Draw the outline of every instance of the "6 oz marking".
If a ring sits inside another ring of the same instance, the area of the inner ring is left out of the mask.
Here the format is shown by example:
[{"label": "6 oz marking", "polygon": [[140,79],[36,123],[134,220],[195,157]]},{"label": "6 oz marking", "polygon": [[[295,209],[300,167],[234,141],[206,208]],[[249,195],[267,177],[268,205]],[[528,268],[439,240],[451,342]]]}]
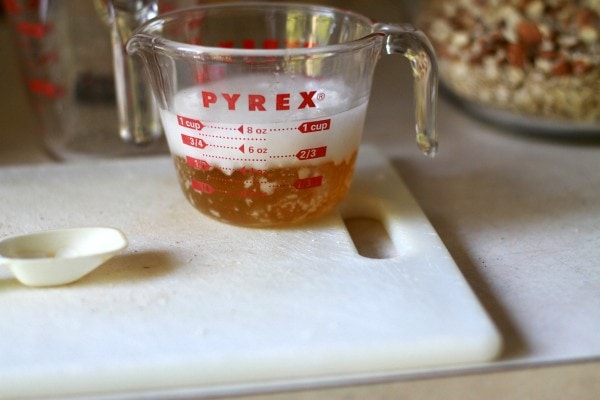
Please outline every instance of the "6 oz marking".
[{"label": "6 oz marking", "polygon": [[268,148],[264,147],[259,147],[249,146],[247,147],[248,153],[268,154]]}]

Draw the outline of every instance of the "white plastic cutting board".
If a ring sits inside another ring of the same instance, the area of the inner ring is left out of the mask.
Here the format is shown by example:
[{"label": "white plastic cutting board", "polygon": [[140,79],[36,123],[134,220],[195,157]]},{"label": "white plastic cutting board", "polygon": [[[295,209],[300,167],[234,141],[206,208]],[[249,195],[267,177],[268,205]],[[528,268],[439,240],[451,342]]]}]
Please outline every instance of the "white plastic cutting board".
[{"label": "white plastic cutting board", "polygon": [[[64,287],[34,289],[22,286],[5,271],[0,271],[0,399],[34,396],[105,395],[160,392],[167,398],[184,390],[196,394],[298,382],[339,381],[392,374],[410,370],[480,362],[493,358],[500,349],[500,336],[479,304],[443,244],[387,161],[373,147],[362,148],[351,194],[338,213],[307,226],[285,229],[259,230],[227,226],[204,217],[191,208],[180,194],[171,162],[165,157],[80,164],[6,168],[0,172],[0,236],[61,227],[104,225],[121,228],[130,239],[129,249],[80,281]],[[370,259],[358,255],[341,216],[375,216],[385,224],[399,255],[386,259]]]}]

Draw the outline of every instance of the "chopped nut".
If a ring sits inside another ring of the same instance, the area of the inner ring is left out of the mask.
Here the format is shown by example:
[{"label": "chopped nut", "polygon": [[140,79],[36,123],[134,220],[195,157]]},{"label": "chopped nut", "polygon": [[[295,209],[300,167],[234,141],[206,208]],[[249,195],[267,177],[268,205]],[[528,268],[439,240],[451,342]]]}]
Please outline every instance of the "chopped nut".
[{"label": "chopped nut", "polygon": [[540,70],[540,71],[548,73],[549,72],[553,72],[553,70],[555,66],[552,62],[546,59],[540,58],[539,58],[535,61],[535,65],[536,69]]},{"label": "chopped nut", "polygon": [[516,30],[518,38],[520,42],[527,46],[535,46],[541,43],[542,39],[542,35],[538,26],[534,22],[528,21],[522,21],[517,25]]},{"label": "chopped nut", "polygon": [[500,71],[498,67],[498,64],[493,58],[489,57],[485,60],[484,65],[484,74],[487,78],[492,79],[497,79],[500,75]]},{"label": "chopped nut", "polygon": [[569,62],[563,57],[558,60],[549,70],[550,70],[553,76],[563,76],[569,74],[571,71],[571,66]]},{"label": "chopped nut", "polygon": [[511,88],[516,88],[520,86],[523,82],[525,77],[525,75],[522,69],[521,68],[513,67],[509,67],[507,72],[508,84]]},{"label": "chopped nut", "polygon": [[585,73],[589,71],[591,68],[591,64],[583,60],[576,60],[572,62],[572,70],[576,75],[580,75]]},{"label": "chopped nut", "polygon": [[514,43],[509,43],[507,47],[507,59],[508,63],[512,66],[523,67],[525,63],[526,59],[526,54],[524,48],[520,44]]},{"label": "chopped nut", "polygon": [[595,27],[586,25],[586,26],[581,27],[578,32],[578,37],[584,42],[588,44],[593,44],[597,42],[598,42],[599,34],[598,36],[598,31]]},{"label": "chopped nut", "polygon": [[535,20],[540,18],[542,16],[545,7],[543,1],[539,0],[538,0],[530,2],[526,5],[525,10],[525,14],[530,18]]},{"label": "chopped nut", "polygon": [[571,48],[577,45],[578,44],[578,40],[576,36],[569,34],[563,34],[565,35],[561,35],[558,39],[558,42],[561,47],[567,48]]},{"label": "chopped nut", "polygon": [[576,18],[578,27],[588,26],[592,26],[599,23],[600,19],[599,14],[588,8],[582,8],[578,13]]},{"label": "chopped nut", "polygon": [[470,40],[468,34],[465,32],[457,32],[452,35],[451,44],[456,47],[463,47],[469,44]]}]

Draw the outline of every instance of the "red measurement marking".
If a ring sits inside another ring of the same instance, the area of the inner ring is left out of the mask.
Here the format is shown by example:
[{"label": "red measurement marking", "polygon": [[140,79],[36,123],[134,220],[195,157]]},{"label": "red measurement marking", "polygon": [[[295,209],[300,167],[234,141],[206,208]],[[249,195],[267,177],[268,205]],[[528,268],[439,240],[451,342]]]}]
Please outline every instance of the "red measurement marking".
[{"label": "red measurement marking", "polygon": [[238,170],[241,174],[245,176],[249,174],[261,175],[265,175],[267,172],[267,170],[251,168],[246,168],[245,166]]},{"label": "red measurement marking", "polygon": [[269,195],[266,193],[262,192],[258,192],[254,190],[243,190],[243,191],[239,193],[243,198],[255,198],[266,197]]},{"label": "red measurement marking", "polygon": [[160,14],[168,12],[173,11],[176,9],[176,5],[174,4],[169,3],[167,4],[160,4],[159,6]]},{"label": "red measurement marking", "polygon": [[[229,177],[208,176],[207,179],[211,181],[224,182],[228,184],[235,183],[245,183],[245,179],[237,179]],[[223,190],[215,189],[215,192],[228,193],[227,191]]]},{"label": "red measurement marking", "polygon": [[265,197],[269,195],[263,192],[259,192],[255,190],[251,190],[245,189],[240,192],[231,192],[224,190],[220,190],[216,189],[208,183],[192,179],[191,182],[194,189],[199,192],[210,195],[217,192],[229,195],[240,196],[244,198],[254,198]]},{"label": "red measurement marking", "polygon": [[64,94],[64,90],[59,86],[55,85],[51,82],[40,80],[29,80],[28,83],[29,90],[34,93],[48,97],[52,98],[60,96]]},{"label": "red measurement marking", "polygon": [[315,187],[321,186],[322,184],[322,176],[318,176],[316,177],[312,177],[308,178],[300,179],[294,182],[293,186],[297,189],[299,190],[308,189]]},{"label": "red measurement marking", "polygon": [[17,29],[19,33],[25,36],[33,38],[38,39],[44,38],[50,30],[51,28],[49,24],[36,23],[30,22],[21,22],[17,24]]},{"label": "red measurement marking", "polygon": [[264,158],[250,158],[252,157],[241,158],[226,156],[222,156],[214,154],[206,154],[205,156],[209,158],[216,159],[232,161],[253,162],[264,162],[267,160]]},{"label": "red measurement marking", "polygon": [[[208,80],[207,73],[203,70],[197,70],[195,73],[195,79],[197,83],[203,83],[207,81]],[[198,43],[192,43],[195,44],[200,44]]]},{"label": "red measurement marking", "polygon": [[312,148],[300,150],[295,156],[300,160],[306,160],[320,158],[326,156],[327,146],[321,146],[323,147]]},{"label": "red measurement marking", "polygon": [[260,154],[264,155],[268,154],[269,149],[267,147],[249,146],[246,148],[247,153],[254,154]]},{"label": "red measurement marking", "polygon": [[275,39],[265,39],[263,43],[263,48],[266,49],[277,49],[278,47],[278,41]]},{"label": "red measurement marking", "polygon": [[[202,66],[197,66],[195,74],[195,78],[197,83],[202,83],[220,78],[225,76],[226,72],[225,67],[221,65],[204,65]],[[194,39],[190,39],[191,44],[201,45],[202,43],[199,37]]]},{"label": "red measurement marking", "polygon": [[183,143],[190,146],[201,149],[203,149],[209,145],[203,140],[203,139],[190,136],[189,135],[181,134],[181,138]]},{"label": "red measurement marking", "polygon": [[11,14],[18,14],[22,12],[22,8],[18,5],[16,0],[5,0],[4,4],[5,6],[6,11]]},{"label": "red measurement marking", "polygon": [[201,16],[196,18],[190,19],[187,23],[187,27],[191,29],[194,29],[199,27],[203,24],[204,18],[205,17]]},{"label": "red measurement marking", "polygon": [[310,133],[322,131],[329,130],[331,126],[331,119],[326,119],[324,120],[320,120],[302,123],[298,128],[299,131],[303,133]]},{"label": "red measurement marking", "polygon": [[204,126],[200,120],[194,119],[189,118],[178,115],[177,116],[178,124],[183,127],[200,131],[204,128]]},{"label": "red measurement marking", "polygon": [[[243,126],[239,127],[228,127],[216,125],[212,125],[208,124],[210,125],[202,125],[202,128],[208,128],[217,130],[228,131],[238,131],[243,130]],[[249,138],[245,140],[257,140],[255,139],[251,139]],[[220,137],[218,136],[212,136],[215,137]],[[229,137],[225,137],[223,138],[227,138]],[[204,135],[207,136],[209,135]]]},{"label": "red measurement marking", "polygon": [[42,54],[39,56],[34,64],[34,68],[40,66],[55,63],[58,58],[58,53],[54,51],[46,53]]},{"label": "red measurement marking", "polygon": [[207,194],[211,194],[215,192],[215,190],[210,184],[192,179],[191,181],[192,185],[193,188],[197,191]]},{"label": "red measurement marking", "polygon": [[204,171],[208,171],[211,167],[209,163],[204,160],[199,159],[188,156],[186,156],[186,164],[191,167],[198,170]]},{"label": "red measurement marking", "polygon": [[[240,42],[236,42],[235,40],[225,40],[218,42],[218,46],[224,48],[233,48],[238,46],[244,49],[255,49],[262,45],[262,49],[276,49],[280,48],[280,44],[278,40],[274,38],[269,38],[262,41],[263,42],[257,45],[256,41],[253,39],[245,39]],[[299,40],[286,40],[282,42],[285,48],[308,48],[317,47],[318,43],[310,41],[303,42]],[[195,23],[193,24],[187,24],[190,25],[199,25],[199,23]]]}]

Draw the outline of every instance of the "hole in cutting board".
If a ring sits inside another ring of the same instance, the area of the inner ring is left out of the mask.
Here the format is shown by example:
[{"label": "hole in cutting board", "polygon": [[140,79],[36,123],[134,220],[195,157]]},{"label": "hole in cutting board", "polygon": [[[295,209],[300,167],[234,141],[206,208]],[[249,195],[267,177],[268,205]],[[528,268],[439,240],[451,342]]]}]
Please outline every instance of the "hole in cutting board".
[{"label": "hole in cutting board", "polygon": [[368,217],[350,217],[343,219],[344,223],[359,254],[364,257],[375,259],[381,259],[392,258],[399,255],[385,227],[379,219]]}]

